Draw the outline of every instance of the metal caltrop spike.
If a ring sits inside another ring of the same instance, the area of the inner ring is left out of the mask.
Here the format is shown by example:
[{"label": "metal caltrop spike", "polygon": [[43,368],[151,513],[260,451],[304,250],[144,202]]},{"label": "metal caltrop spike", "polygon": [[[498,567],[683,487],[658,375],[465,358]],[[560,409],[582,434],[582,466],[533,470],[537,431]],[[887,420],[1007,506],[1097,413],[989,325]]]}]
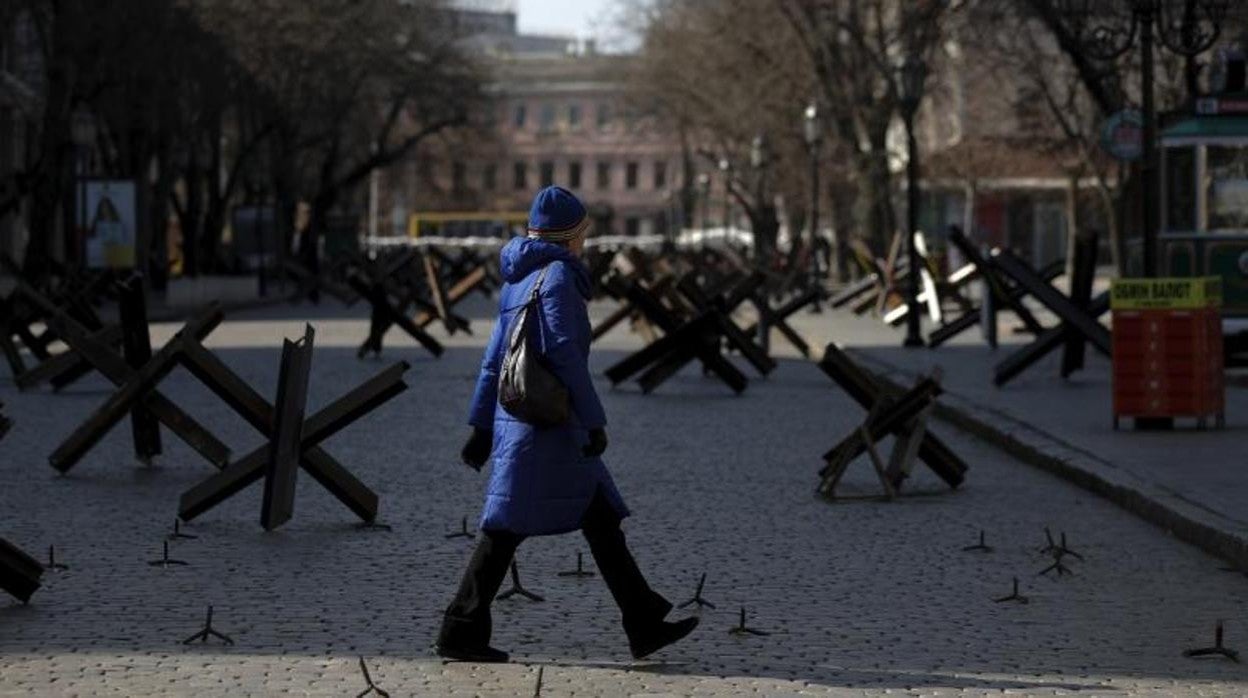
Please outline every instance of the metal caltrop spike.
[{"label": "metal caltrop spike", "polygon": [[445,535],[446,539],[464,538],[471,539],[475,539],[475,534],[469,531],[467,521],[467,515],[461,518],[461,526],[459,531],[453,532]]},{"label": "metal caltrop spike", "polygon": [[1065,532],[1063,531],[1060,535],[1059,549],[1066,555],[1068,555],[1082,561],[1084,560],[1083,556],[1069,548],[1067,544],[1067,537]]},{"label": "metal caltrop spike", "polygon": [[68,570],[70,568],[66,565],[56,561],[54,546],[50,545],[48,552],[48,562],[44,569],[52,571]]},{"label": "metal caltrop spike", "polygon": [[747,627],[746,622],[746,611],[745,607],[741,607],[739,615],[739,622],[737,626],[729,630],[729,634],[740,635],[768,636],[771,633]]},{"label": "metal caltrop spike", "polygon": [[1021,604],[1029,604],[1029,598],[1019,593],[1019,581],[1017,577],[1013,577],[1012,591],[1010,595],[992,600],[997,603],[1015,602]]},{"label": "metal caltrop spike", "polygon": [[197,640],[205,644],[211,636],[221,640],[227,645],[233,645],[234,641],[229,637],[214,629],[212,625],[213,615],[213,608],[210,604],[207,609],[207,615],[204,628],[195,634],[184,640],[182,644],[190,644]]},{"label": "metal caltrop spike", "polygon": [[1054,549],[1053,554],[1054,563],[1037,573],[1041,576],[1046,575],[1051,572],[1056,572],[1058,577],[1066,575],[1073,575],[1073,572],[1064,564],[1063,559],[1068,553],[1063,549],[1059,547]]},{"label": "metal caltrop spike", "polygon": [[979,533],[979,539],[977,544],[967,546],[962,548],[962,551],[967,552],[977,551],[988,552],[992,552],[993,548],[987,545],[985,541],[985,532],[981,529]]},{"label": "metal caltrop spike", "polygon": [[361,698],[374,693],[381,698],[389,698],[389,694],[375,684],[368,669],[366,662],[363,656],[359,656],[359,666],[367,685],[367,689],[357,695],[356,698]]},{"label": "metal caltrop spike", "polygon": [[149,566],[169,567],[170,566],[188,566],[187,562],[169,558],[169,545],[168,541],[164,541],[162,549],[162,559],[147,562]]},{"label": "metal caltrop spike", "polygon": [[1058,549],[1058,547],[1049,528],[1045,526],[1044,530],[1046,541],[1046,545],[1040,548],[1039,551],[1042,554],[1048,554]]},{"label": "metal caltrop spike", "polygon": [[556,576],[564,577],[584,578],[593,577],[596,575],[591,571],[585,570],[583,567],[583,555],[579,551],[577,554],[577,562],[575,570],[559,572]]},{"label": "metal caltrop spike", "polygon": [[535,602],[544,602],[545,599],[541,596],[526,590],[522,585],[519,579],[517,562],[513,559],[510,568],[510,574],[512,582],[512,587],[497,596],[498,600],[504,600],[518,595],[529,599]]},{"label": "metal caltrop spike", "polygon": [[714,604],[704,599],[702,594],[707,575],[704,571],[701,576],[696,587],[695,594],[692,598],[678,605],[678,608],[684,608],[691,605],[695,605],[699,608],[706,607],[712,609],[717,608]]},{"label": "metal caltrop spike", "polygon": [[1239,655],[1237,651],[1224,646],[1223,642],[1224,640],[1223,623],[1220,619],[1216,624],[1215,633],[1215,642],[1214,646],[1210,647],[1187,650],[1183,652],[1183,657],[1193,658],[1209,656],[1221,656],[1239,663]]}]

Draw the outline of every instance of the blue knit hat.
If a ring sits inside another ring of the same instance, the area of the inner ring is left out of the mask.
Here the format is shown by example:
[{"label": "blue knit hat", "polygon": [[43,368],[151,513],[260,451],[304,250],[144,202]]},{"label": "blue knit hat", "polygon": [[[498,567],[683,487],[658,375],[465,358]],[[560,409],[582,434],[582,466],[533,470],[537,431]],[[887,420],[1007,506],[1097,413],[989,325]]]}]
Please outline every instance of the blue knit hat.
[{"label": "blue knit hat", "polygon": [[584,233],[589,226],[589,220],[585,207],[573,193],[559,186],[550,186],[539,191],[535,197],[530,210],[527,228],[528,236],[554,242],[564,242],[574,239]]}]

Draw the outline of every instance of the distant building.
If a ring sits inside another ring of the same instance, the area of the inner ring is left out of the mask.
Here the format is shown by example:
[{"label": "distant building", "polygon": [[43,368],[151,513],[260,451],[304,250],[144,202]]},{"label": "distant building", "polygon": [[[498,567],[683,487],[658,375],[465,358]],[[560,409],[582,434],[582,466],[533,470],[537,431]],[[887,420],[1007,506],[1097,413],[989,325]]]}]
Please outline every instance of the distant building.
[{"label": "distant building", "polygon": [[[679,142],[650,120],[636,116],[624,94],[631,56],[598,54],[592,42],[580,42],[568,37],[522,35],[517,31],[514,11],[456,10],[463,27],[480,29],[464,40],[481,55],[490,71],[492,106],[477,130],[422,148],[406,166],[393,168],[383,184],[381,211],[389,211],[392,224],[424,212],[513,212],[526,210],[535,191],[555,183],[578,193],[598,221],[598,233],[635,235],[664,232],[670,227],[679,183]],[[446,224],[438,232],[449,233],[484,232],[482,223]]]},{"label": "distant building", "polygon": [[466,37],[464,44],[480,52],[491,55],[528,54],[566,54],[576,50],[577,42],[574,37],[524,34],[519,33],[517,14],[510,10],[456,9],[452,11],[452,27],[455,32]]}]

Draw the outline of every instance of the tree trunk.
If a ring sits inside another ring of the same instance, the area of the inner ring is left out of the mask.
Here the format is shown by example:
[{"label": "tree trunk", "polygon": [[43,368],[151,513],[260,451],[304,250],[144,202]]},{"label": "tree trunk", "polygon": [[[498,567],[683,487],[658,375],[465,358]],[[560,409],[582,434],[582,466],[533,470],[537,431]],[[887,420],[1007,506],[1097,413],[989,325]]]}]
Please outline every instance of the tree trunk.
[{"label": "tree trunk", "polygon": [[40,127],[40,171],[36,173],[31,195],[30,233],[24,266],[26,272],[38,280],[48,274],[58,250],[71,260],[77,256],[72,241],[77,239],[75,214],[77,196],[74,146],[70,138],[71,128],[73,67],[67,55],[62,32],[52,31],[45,102]]},{"label": "tree trunk", "polygon": [[682,179],[680,191],[680,200],[681,218],[679,223],[680,231],[692,227],[697,203],[697,194],[694,184],[697,172],[692,150],[689,143],[687,130],[682,126],[680,132]]},{"label": "tree trunk", "polygon": [[863,208],[860,219],[865,223],[864,238],[870,242],[873,250],[880,251],[887,250],[893,235],[897,233],[897,223],[893,202],[892,179],[889,167],[889,158],[886,146],[886,131],[873,134],[870,152],[863,154],[858,160],[865,170],[865,177],[862,178],[864,190],[861,199]]},{"label": "tree trunk", "polygon": [[202,255],[201,264],[207,272],[214,270],[218,267],[222,234],[227,221],[227,214],[225,209],[228,204],[227,197],[222,190],[221,173],[223,158],[222,148],[223,116],[219,112],[213,116],[208,133],[210,158],[205,179],[205,212],[203,224],[200,230],[199,247]]},{"label": "tree trunk", "polygon": [[153,233],[149,249],[150,261],[147,271],[151,280],[150,288],[159,291],[166,290],[169,270],[168,245],[169,200],[173,194],[174,178],[170,165],[170,149],[167,140],[161,146],[157,156],[157,170],[158,176],[153,186],[153,191],[151,208],[152,228]]},{"label": "tree trunk", "polygon": [[786,268],[791,271],[799,264],[800,257],[804,251],[808,253],[814,252],[810,242],[802,233],[807,228],[809,215],[808,209],[798,207],[792,207],[788,217],[790,247],[786,255]]},{"label": "tree trunk", "polygon": [[[301,233],[300,246],[300,260],[304,267],[314,276],[318,275],[320,271],[320,258],[319,241],[328,224],[329,213],[332,209],[337,198],[337,191],[332,189],[321,193],[314,197],[311,203],[308,225]],[[314,303],[319,303],[319,292],[316,286],[312,286],[309,298]]]},{"label": "tree trunk", "polygon": [[855,188],[847,184],[831,185],[829,198],[831,207],[830,216],[832,231],[831,268],[834,282],[845,283],[853,276],[858,276],[849,265],[849,240],[854,227],[854,202],[857,198]]},{"label": "tree trunk", "polygon": [[152,208],[153,200],[153,183],[150,176],[150,151],[145,142],[135,149],[142,151],[134,160],[134,170],[136,217],[134,269],[141,273],[146,281],[149,273],[150,249],[152,240],[155,236],[155,221]]},{"label": "tree trunk", "polygon": [[[1078,215],[1078,175],[1072,172],[1068,179],[1065,195],[1065,215],[1067,227],[1066,234],[1067,240],[1065,262],[1065,275],[1069,282],[1073,284],[1074,274],[1074,263],[1075,251],[1082,232]],[[1038,265],[1040,260],[1035,260]]]},{"label": "tree trunk", "polygon": [[760,203],[754,207],[746,209],[754,232],[756,261],[769,270],[774,262],[779,226],[777,212],[774,206],[769,203]]},{"label": "tree trunk", "polygon": [[[275,207],[275,222],[277,239],[279,243],[278,257],[279,263],[288,257],[296,234],[295,225],[298,203],[298,197],[295,184],[295,165],[292,146],[293,136],[288,128],[279,128],[269,143],[269,167]],[[279,266],[278,277],[284,293],[286,277],[285,266]]]}]

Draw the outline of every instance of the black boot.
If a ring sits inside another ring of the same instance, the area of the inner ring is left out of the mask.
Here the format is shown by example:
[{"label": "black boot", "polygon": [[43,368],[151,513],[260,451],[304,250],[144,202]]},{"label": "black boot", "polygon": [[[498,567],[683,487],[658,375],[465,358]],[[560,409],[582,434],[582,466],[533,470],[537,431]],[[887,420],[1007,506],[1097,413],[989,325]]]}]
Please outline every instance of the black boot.
[{"label": "black boot", "polygon": [[623,625],[634,658],[642,658],[688,635],[699,624],[696,617],[672,623],[663,621],[672,608],[672,604],[650,588],[628,549],[619,519],[602,495],[598,494],[591,503],[583,522],[582,529],[596,563],[621,612]]},{"label": "black boot", "polygon": [[659,622],[644,630],[636,633],[630,633],[629,638],[630,649],[634,659],[641,659],[657,651],[682,639],[691,633],[699,623],[699,618],[695,616],[687,618],[674,622]]},{"label": "black boot", "polygon": [[441,657],[458,661],[489,663],[508,662],[508,653],[492,648],[489,644],[492,628],[490,606],[505,576],[522,536],[500,531],[483,531],[472,559],[465,573],[454,601],[446,611],[434,651]]},{"label": "black boot", "polygon": [[508,653],[488,646],[483,646],[472,648],[449,647],[438,643],[435,647],[435,651],[439,656],[450,660],[477,663],[506,663],[510,660]]}]

